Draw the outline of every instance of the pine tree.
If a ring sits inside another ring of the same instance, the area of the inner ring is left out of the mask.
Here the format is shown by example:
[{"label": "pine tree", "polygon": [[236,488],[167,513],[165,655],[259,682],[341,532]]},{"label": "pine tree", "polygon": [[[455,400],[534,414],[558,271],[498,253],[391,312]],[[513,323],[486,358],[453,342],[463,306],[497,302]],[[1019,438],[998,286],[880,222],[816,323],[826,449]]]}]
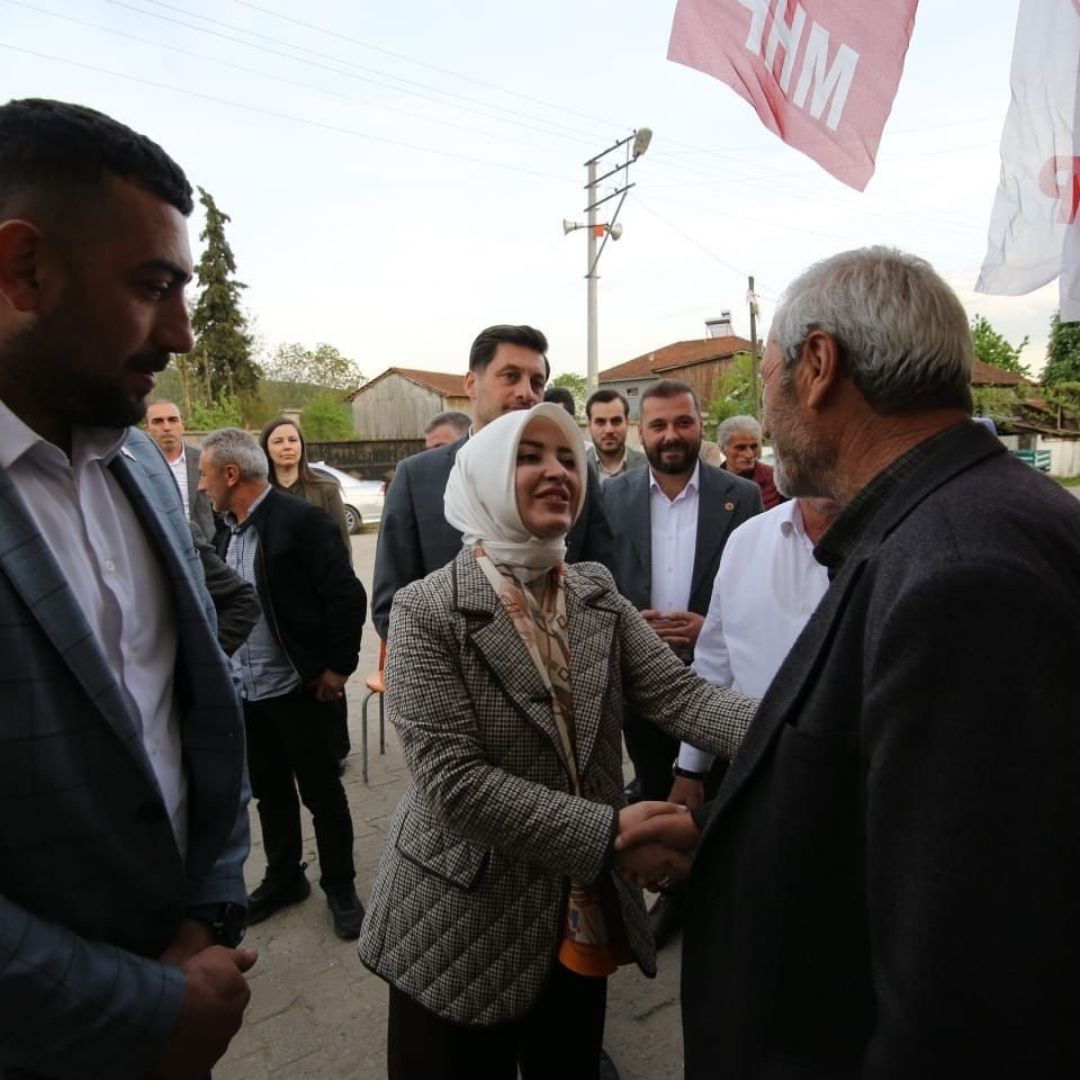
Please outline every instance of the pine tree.
[{"label": "pine tree", "polygon": [[252,338],[239,302],[241,290],[247,286],[235,279],[236,267],[234,255],[225,235],[225,226],[231,218],[219,210],[212,196],[199,186],[199,198],[206,212],[205,226],[199,237],[206,244],[195,273],[201,289],[192,312],[192,324],[197,339],[191,355],[192,396],[210,405],[223,398],[256,393],[260,374],[252,354]]}]

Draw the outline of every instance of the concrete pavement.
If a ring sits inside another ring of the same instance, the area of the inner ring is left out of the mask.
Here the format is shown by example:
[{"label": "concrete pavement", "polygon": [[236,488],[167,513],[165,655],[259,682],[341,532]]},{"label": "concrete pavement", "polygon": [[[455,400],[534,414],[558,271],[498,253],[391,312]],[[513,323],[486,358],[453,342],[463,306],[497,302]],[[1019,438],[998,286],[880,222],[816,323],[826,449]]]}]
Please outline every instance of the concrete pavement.
[{"label": "concrete pavement", "polygon": [[[249,930],[245,943],[259,950],[259,960],[250,975],[252,998],[244,1026],[214,1073],[217,1080],[316,1080],[367,1080],[385,1076],[386,985],[360,965],[354,944],[335,938],[321,892],[316,886],[309,900]],[[661,952],[659,978],[649,981],[634,967],[623,968],[610,980],[606,1044],[624,1080],[675,1080],[682,1075],[682,1052],[678,993],[679,943]],[[363,677],[377,666],[377,640],[370,626],[366,631],[360,666],[348,689],[353,752],[345,778],[356,834],[357,887],[362,900],[368,898],[391,814],[408,782],[407,772],[393,729],[386,730],[386,755],[378,753],[378,703],[374,698],[369,711],[369,784],[361,780],[361,702],[364,695]],[[366,532],[353,538],[354,562],[358,574],[370,592],[376,534]],[[245,871],[249,889],[261,880],[265,865],[257,816],[252,812],[253,849]],[[303,810],[305,848],[309,879],[318,882],[318,863],[310,817]]]}]

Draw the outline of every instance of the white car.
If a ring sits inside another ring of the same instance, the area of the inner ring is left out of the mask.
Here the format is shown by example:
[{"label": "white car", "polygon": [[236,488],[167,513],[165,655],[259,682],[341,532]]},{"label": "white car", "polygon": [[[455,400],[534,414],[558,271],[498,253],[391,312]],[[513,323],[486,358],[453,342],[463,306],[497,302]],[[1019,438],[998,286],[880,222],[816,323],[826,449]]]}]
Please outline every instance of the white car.
[{"label": "white car", "polygon": [[311,463],[311,468],[320,474],[337,482],[344,506],[347,525],[350,533],[357,533],[363,525],[378,524],[381,520],[386,488],[385,481],[359,480],[320,461]]}]

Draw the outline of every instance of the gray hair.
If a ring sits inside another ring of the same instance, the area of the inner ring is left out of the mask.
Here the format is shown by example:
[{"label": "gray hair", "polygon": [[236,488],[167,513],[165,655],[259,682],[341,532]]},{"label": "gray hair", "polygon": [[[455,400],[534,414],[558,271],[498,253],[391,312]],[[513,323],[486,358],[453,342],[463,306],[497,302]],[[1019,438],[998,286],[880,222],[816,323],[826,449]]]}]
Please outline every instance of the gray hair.
[{"label": "gray hair", "polygon": [[784,356],[783,379],[788,380],[806,339],[814,330],[826,331],[836,342],[847,373],[875,413],[884,414],[940,407],[959,407],[971,411],[972,340],[967,316],[955,293],[924,259],[891,248],[876,246],[844,252],[813,265],[789,286],[773,321],[772,332]]},{"label": "gray hair", "polygon": [[231,464],[238,468],[242,480],[264,480],[268,478],[269,468],[267,457],[254,436],[238,428],[223,428],[215,431],[206,436],[202,443],[201,450],[213,453],[215,467],[220,467]]},{"label": "gray hair", "polygon": [[427,436],[435,429],[444,425],[451,426],[461,435],[467,434],[472,422],[470,416],[463,412],[452,410],[439,413],[430,420],[424,429],[423,435]]},{"label": "gray hair", "polygon": [[736,434],[744,432],[748,433],[760,443],[763,436],[761,425],[754,417],[747,415],[735,415],[724,420],[718,425],[716,441],[721,448]]}]

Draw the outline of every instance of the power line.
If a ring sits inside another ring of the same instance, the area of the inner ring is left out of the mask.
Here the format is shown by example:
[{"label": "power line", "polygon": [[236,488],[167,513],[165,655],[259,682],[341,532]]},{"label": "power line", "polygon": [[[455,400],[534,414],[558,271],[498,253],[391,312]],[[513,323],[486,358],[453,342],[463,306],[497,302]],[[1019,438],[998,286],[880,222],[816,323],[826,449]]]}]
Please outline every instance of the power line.
[{"label": "power line", "polygon": [[[462,109],[508,123],[514,123],[544,133],[586,143],[597,137],[592,133],[558,122],[535,116],[418,82],[321,51],[294,44],[226,21],[206,16],[163,0],[144,0],[156,6],[184,15],[304,54],[320,58],[368,74],[359,76],[352,71],[330,68],[339,74],[369,82],[398,92],[420,97],[445,107]],[[281,52],[200,26],[138,7],[123,0],[106,0],[111,4],[203,33],[214,35],[244,46],[270,52],[298,63],[314,63],[304,57]],[[451,98],[467,104],[462,105],[441,98]],[[398,86],[381,80],[392,79]],[[492,111],[507,114],[503,116],[493,115]]]},{"label": "power line", "polygon": [[413,118],[425,123],[448,127],[486,138],[519,145],[531,145],[524,140],[511,138],[450,120],[428,116],[395,106],[354,97],[325,87],[290,79],[275,73],[245,66],[214,56],[90,22],[31,4],[23,0],[1,0],[3,2],[107,34],[149,45],[177,54],[191,57],[233,70],[254,75],[332,96],[340,100]]},{"label": "power line", "polygon": [[327,123],[243,103],[114,71],[88,64],[0,42],[0,48],[11,51],[148,86],[265,116],[417,152],[559,182],[570,183],[569,178],[522,167],[437,149],[373,134],[356,129]]},{"label": "power line", "polygon": [[391,50],[338,31],[303,20],[246,0],[232,0],[237,4],[292,24],[338,39],[343,40],[374,52],[485,88],[489,89],[580,118],[613,127],[623,127],[608,120],[524,93]]},{"label": "power line", "polygon": [[161,48],[174,53],[208,61],[235,70],[249,74],[253,74],[279,82],[333,96],[342,100],[352,100],[346,95],[330,89],[286,78],[273,73],[261,71],[184,48],[97,24],[55,11],[39,7],[24,0],[3,0],[3,2],[100,32]]}]

